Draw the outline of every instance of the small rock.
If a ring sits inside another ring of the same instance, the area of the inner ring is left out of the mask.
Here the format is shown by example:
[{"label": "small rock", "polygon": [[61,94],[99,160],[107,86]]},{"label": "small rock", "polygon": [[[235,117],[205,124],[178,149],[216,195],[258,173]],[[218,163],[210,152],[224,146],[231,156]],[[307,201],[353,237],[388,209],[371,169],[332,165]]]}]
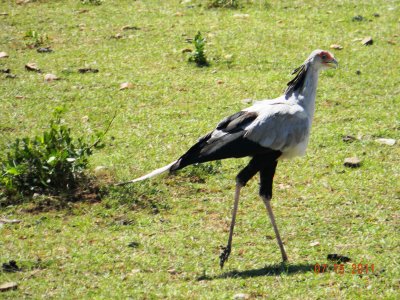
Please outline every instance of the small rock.
[{"label": "small rock", "polygon": [[21,271],[21,268],[19,268],[15,260],[11,260],[7,263],[3,263],[2,266],[2,270],[5,272],[14,272]]},{"label": "small rock", "polygon": [[327,259],[333,261],[341,263],[346,263],[351,261],[352,260],[348,257],[337,254],[328,254]]},{"label": "small rock", "polygon": [[8,58],[9,57],[7,53],[5,52],[0,52],[0,58]]},{"label": "small rock", "polygon": [[179,12],[179,11],[175,13],[175,16],[180,17],[184,16],[184,13],[183,12]]},{"label": "small rock", "polygon": [[396,144],[396,140],[394,139],[382,138],[378,138],[380,139],[376,139],[375,141],[381,144],[383,144],[387,145],[392,146]]},{"label": "small rock", "polygon": [[372,37],[368,36],[370,37],[365,37],[361,42],[363,45],[368,46],[373,44],[373,40]]},{"label": "small rock", "polygon": [[351,142],[352,142],[356,140],[356,137],[349,135],[344,136],[342,137],[342,141],[350,143]]},{"label": "small rock", "polygon": [[82,68],[78,69],[78,72],[81,73],[98,73],[99,71],[98,69],[92,68],[88,67],[90,68]]},{"label": "small rock", "polygon": [[45,74],[44,79],[47,82],[51,82],[56,80],[60,80],[59,79],[56,75],[52,74],[48,73],[50,74]]},{"label": "small rock", "polygon": [[347,167],[353,168],[357,168],[361,166],[361,160],[357,157],[349,157],[351,158],[346,158],[344,161],[344,166]]},{"label": "small rock", "polygon": [[233,59],[233,55],[232,54],[228,54],[224,56],[224,59],[228,61],[232,61]]},{"label": "small rock", "polygon": [[97,174],[102,172],[108,168],[105,166],[98,166],[94,169],[94,173]]},{"label": "small rock", "polygon": [[124,25],[126,26],[124,26],[120,29],[124,31],[129,30],[138,30],[142,29],[136,26]]},{"label": "small rock", "polygon": [[14,74],[8,74],[4,77],[6,78],[15,79],[17,76]]},{"label": "small rock", "polygon": [[253,102],[253,99],[249,98],[245,98],[247,99],[243,99],[241,102],[245,104],[249,104]]},{"label": "small rock", "polygon": [[361,71],[359,70],[357,70],[356,73],[357,75],[361,75]]},{"label": "small rock", "polygon": [[373,16],[376,17],[380,17],[380,14],[378,13],[374,13]]},{"label": "small rock", "polygon": [[36,63],[28,63],[25,65],[25,69],[28,71],[30,71],[41,72],[41,71],[38,67]]},{"label": "small rock", "polygon": [[288,184],[279,183],[278,186],[279,189],[282,190],[286,190],[291,188],[292,187]]},{"label": "small rock", "polygon": [[392,45],[396,45],[396,41],[392,40],[387,40],[387,43]]},{"label": "small rock", "polygon": [[219,79],[215,81],[217,82],[216,83],[220,85],[224,83],[224,81],[220,79]]},{"label": "small rock", "polygon": [[16,282],[6,282],[8,283],[4,283],[0,285],[0,291],[3,292],[10,290],[14,290],[17,289],[18,285]]},{"label": "small rock", "polygon": [[337,50],[342,50],[343,48],[343,46],[337,44],[333,44],[329,46],[331,47],[329,48]]},{"label": "small rock", "polygon": [[119,90],[130,89],[131,89],[135,86],[133,84],[129,82],[124,82],[126,83],[121,83],[120,86]]},{"label": "small rock", "polygon": [[134,269],[128,274],[131,275],[141,272],[141,270],[139,269]]},{"label": "small rock", "polygon": [[118,221],[117,220],[116,224],[124,226],[130,225],[134,224],[134,221],[132,220],[127,219],[123,219]]},{"label": "small rock", "polygon": [[361,15],[356,15],[358,16],[354,16],[352,19],[352,21],[360,22],[364,20],[364,17]]},{"label": "small rock", "polygon": [[237,293],[239,294],[235,294],[233,297],[234,300],[245,300],[250,299],[250,295],[242,293]]},{"label": "small rock", "polygon": [[120,33],[118,33],[113,36],[111,36],[111,38],[118,39],[120,39],[124,36]]},{"label": "small rock", "polygon": [[128,244],[128,247],[132,248],[136,248],[139,247],[139,243],[137,242],[132,242]]},{"label": "small rock", "polygon": [[37,48],[37,52],[40,53],[50,53],[54,51],[49,47],[39,47],[41,48]]},{"label": "small rock", "polygon": [[166,271],[168,272],[168,273],[172,275],[175,275],[179,273],[173,268],[170,269]]},{"label": "small rock", "polygon": [[4,68],[6,69],[2,69],[1,68],[0,73],[4,73],[8,74],[12,72],[11,71],[9,68]]},{"label": "small rock", "polygon": [[245,19],[249,18],[250,15],[249,14],[237,13],[233,15],[234,18],[241,19]]},{"label": "small rock", "polygon": [[312,247],[319,246],[320,244],[320,242],[316,241],[315,242],[311,242],[309,245]]},{"label": "small rock", "polygon": [[185,48],[181,50],[181,53],[189,53],[193,52],[193,50],[189,48]]},{"label": "small rock", "polygon": [[1,220],[0,218],[0,223],[4,223],[13,224],[20,223],[21,221],[22,220],[14,219],[8,219],[2,218]]}]

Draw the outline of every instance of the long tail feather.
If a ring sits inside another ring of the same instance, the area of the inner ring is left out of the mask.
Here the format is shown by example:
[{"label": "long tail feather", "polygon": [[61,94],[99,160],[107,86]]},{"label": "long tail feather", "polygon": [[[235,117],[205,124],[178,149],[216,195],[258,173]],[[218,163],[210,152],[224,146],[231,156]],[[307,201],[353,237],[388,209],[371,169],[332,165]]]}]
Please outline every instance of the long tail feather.
[{"label": "long tail feather", "polygon": [[171,163],[170,164],[163,167],[155,170],[141,177],[128,181],[115,184],[116,186],[120,186],[133,183],[151,178],[163,173],[169,171],[171,167],[172,166],[177,162],[175,161]]}]

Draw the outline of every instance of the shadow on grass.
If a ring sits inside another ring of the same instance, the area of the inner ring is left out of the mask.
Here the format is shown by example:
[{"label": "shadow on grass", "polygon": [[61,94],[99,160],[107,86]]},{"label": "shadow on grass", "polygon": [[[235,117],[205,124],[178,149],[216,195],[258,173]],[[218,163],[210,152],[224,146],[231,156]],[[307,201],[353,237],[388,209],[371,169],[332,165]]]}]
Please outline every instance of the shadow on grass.
[{"label": "shadow on grass", "polygon": [[210,280],[232,278],[242,278],[240,279],[248,278],[264,276],[277,276],[282,274],[291,275],[299,273],[315,272],[314,271],[315,264],[295,264],[291,265],[281,263],[283,264],[278,264],[266,266],[262,268],[240,271],[235,270],[223,273],[219,275],[213,276],[203,275],[197,278],[198,281],[206,280]]}]

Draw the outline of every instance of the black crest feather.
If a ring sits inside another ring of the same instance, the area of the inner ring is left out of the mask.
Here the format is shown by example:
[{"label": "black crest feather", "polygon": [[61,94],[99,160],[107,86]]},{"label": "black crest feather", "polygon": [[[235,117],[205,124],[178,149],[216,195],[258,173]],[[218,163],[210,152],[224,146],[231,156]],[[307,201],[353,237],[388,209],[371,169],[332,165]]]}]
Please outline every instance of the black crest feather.
[{"label": "black crest feather", "polygon": [[296,75],[292,80],[287,83],[287,87],[285,91],[285,95],[289,95],[302,88],[305,82],[305,79],[307,71],[307,66],[308,65],[304,64],[299,67],[293,70],[292,74],[296,74]]}]

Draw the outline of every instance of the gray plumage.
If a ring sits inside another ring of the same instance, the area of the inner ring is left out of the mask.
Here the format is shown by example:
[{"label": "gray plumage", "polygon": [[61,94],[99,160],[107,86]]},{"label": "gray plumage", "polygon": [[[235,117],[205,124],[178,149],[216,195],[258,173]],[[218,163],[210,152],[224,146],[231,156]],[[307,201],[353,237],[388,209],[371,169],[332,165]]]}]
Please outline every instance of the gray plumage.
[{"label": "gray plumage", "polygon": [[[168,165],[139,178],[117,184],[122,185],[147,179],[168,171],[174,171],[191,164],[232,157],[252,156],[263,151],[262,147],[267,152],[274,150],[282,152],[281,159],[304,155],[308,144],[314,112],[316,91],[320,70],[337,65],[336,61],[329,52],[315,49],[302,65],[294,70],[292,74],[297,74],[295,78],[289,82],[284,94],[276,99],[258,101],[253,105],[221,121],[213,131],[203,137],[178,160]],[[235,153],[234,147],[239,150]]]}]

